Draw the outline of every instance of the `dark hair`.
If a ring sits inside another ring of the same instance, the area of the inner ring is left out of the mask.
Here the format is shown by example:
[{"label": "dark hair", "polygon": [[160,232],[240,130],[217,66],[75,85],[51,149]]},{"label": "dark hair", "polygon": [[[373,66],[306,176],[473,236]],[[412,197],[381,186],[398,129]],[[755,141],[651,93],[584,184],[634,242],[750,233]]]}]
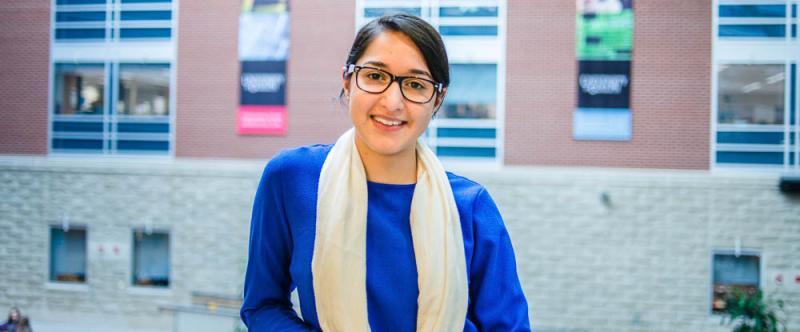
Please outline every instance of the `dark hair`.
[{"label": "dark hair", "polygon": [[[432,76],[433,80],[447,87],[450,83],[448,59],[444,44],[438,32],[427,22],[415,16],[403,13],[397,13],[383,16],[376,19],[363,26],[358,32],[348,55],[345,65],[353,64],[361,57],[368,46],[374,38],[384,31],[400,32],[408,36],[420,51]],[[340,97],[344,94],[343,88]]]},{"label": "dark hair", "polygon": [[[9,314],[7,322],[18,322],[22,317],[22,315],[18,307],[13,307],[9,310]],[[12,321],[12,317],[11,312],[16,312],[17,314],[17,319],[16,321]]]}]

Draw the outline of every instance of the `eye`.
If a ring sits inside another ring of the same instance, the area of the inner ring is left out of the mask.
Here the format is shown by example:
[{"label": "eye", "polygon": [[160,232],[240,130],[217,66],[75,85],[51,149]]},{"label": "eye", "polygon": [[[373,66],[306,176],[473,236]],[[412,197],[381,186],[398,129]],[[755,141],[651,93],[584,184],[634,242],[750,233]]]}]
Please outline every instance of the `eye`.
[{"label": "eye", "polygon": [[409,80],[406,82],[406,86],[414,90],[424,90],[428,88],[426,82],[418,80]]},{"label": "eye", "polygon": [[379,71],[376,71],[372,70],[374,71],[369,71],[365,72],[364,77],[370,80],[375,81],[382,81],[386,80],[386,74],[383,73]]}]

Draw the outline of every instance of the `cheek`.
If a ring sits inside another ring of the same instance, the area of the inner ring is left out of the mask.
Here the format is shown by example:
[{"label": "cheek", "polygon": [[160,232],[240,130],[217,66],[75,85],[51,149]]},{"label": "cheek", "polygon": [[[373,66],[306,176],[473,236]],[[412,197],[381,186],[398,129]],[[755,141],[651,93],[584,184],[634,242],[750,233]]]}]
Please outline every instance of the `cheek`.
[{"label": "cheek", "polygon": [[350,96],[348,105],[348,109],[352,120],[353,120],[354,124],[364,121],[369,110],[373,107],[375,102],[374,98],[370,98],[372,95],[364,95],[357,92],[350,92]]},{"label": "cheek", "polygon": [[426,127],[432,119],[433,113],[435,109],[432,107],[433,103],[423,105],[414,105],[419,107],[414,110],[414,120],[418,122],[421,125]]}]

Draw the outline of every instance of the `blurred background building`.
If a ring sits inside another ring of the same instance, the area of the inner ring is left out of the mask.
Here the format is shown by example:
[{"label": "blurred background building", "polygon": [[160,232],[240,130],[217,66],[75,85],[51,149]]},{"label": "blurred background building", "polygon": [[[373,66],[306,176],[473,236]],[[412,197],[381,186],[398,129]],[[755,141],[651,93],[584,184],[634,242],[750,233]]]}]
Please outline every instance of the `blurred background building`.
[{"label": "blurred background building", "polygon": [[349,125],[349,115],[338,99],[342,66],[357,28],[383,13],[402,11],[425,18],[439,30],[447,44],[452,82],[444,106],[424,137],[449,168],[483,183],[496,199],[514,241],[519,270],[535,331],[727,331],[720,322],[725,310],[724,297],[734,289],[760,290],[785,301],[790,330],[800,328],[800,198],[779,189],[780,177],[800,172],[798,5],[797,0],[638,0],[634,2],[633,50],[630,59],[630,139],[612,141],[574,139],[573,112],[577,104],[576,3],[572,1],[452,0],[399,1],[395,0],[293,1],[290,5],[290,45],[285,72],[287,132],[274,136],[241,135],[237,130],[237,110],[240,105],[240,64],[238,55],[241,3],[237,1],[147,0],[13,0],[0,3],[0,308],[18,305],[37,331],[169,331],[221,325],[232,331],[238,328],[235,307],[242,290],[252,199],[264,163],[282,148],[315,143],[332,143]]}]

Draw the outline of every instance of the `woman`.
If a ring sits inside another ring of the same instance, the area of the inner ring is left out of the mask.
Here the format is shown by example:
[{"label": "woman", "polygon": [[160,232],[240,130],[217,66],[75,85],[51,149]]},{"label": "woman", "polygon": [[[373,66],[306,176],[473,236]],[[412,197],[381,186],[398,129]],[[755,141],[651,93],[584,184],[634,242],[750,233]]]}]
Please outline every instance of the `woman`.
[{"label": "woman", "polygon": [[[378,18],[359,30],[344,67],[342,97],[348,106],[353,126],[332,145],[306,146],[281,152],[267,164],[254,203],[249,252],[241,317],[251,331],[321,330],[328,331],[530,331],[527,304],[518,280],[511,242],[495,204],[482,185],[445,171],[431,150],[417,141],[444,100],[449,80],[447,56],[440,36],[429,24],[413,16],[399,14]],[[302,320],[294,313],[289,297],[293,288],[298,287]]]},{"label": "woman", "polygon": [[12,307],[9,312],[8,318],[6,323],[0,325],[0,332],[8,331],[12,332],[16,331],[17,326],[20,322],[21,317],[21,313],[17,307]]}]

